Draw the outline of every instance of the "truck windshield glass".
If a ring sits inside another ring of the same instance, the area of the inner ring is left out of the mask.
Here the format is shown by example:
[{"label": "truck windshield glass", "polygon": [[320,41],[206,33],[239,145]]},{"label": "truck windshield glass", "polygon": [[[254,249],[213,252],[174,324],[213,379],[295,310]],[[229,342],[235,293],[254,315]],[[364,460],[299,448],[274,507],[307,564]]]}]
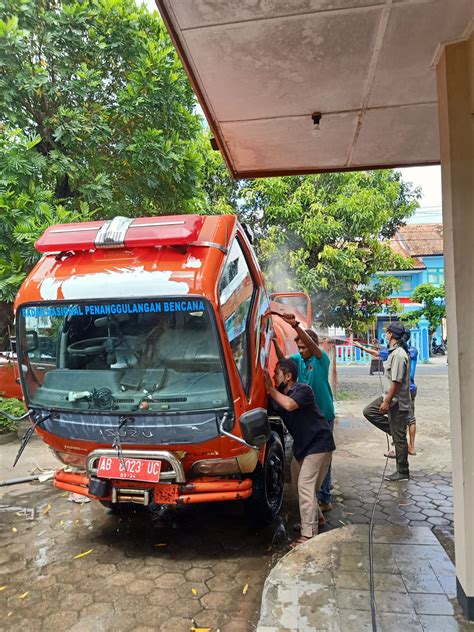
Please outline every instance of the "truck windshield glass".
[{"label": "truck windshield glass", "polygon": [[155,300],[112,301],[42,304],[20,307],[17,314],[21,346],[21,369],[29,403],[34,406],[85,411],[107,410],[128,413],[132,411],[145,413],[202,410],[225,408],[229,405],[221,356],[214,319],[206,300],[180,297]]}]

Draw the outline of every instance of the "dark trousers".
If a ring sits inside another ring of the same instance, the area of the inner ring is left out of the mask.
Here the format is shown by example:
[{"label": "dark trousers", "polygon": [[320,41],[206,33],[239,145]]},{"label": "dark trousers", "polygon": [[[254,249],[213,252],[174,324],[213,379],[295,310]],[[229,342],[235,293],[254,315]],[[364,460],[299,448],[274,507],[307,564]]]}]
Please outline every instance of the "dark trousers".
[{"label": "dark trousers", "polygon": [[365,407],[363,413],[366,419],[375,426],[392,436],[396,455],[397,469],[400,474],[409,474],[408,457],[407,428],[407,423],[408,411],[400,411],[397,403],[392,404],[387,415],[382,414],[379,409],[383,399],[381,395]]}]

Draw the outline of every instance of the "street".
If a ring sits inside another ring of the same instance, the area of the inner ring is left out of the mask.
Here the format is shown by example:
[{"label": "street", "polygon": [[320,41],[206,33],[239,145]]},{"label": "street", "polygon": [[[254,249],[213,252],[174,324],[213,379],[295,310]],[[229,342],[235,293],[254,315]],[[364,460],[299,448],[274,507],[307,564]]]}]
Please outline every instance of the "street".
[{"label": "street", "polygon": [[[417,378],[420,376],[448,376],[448,371],[447,356],[442,356],[438,355],[431,358],[429,364],[418,363],[416,369],[416,374]],[[350,366],[344,365],[338,365],[337,369],[338,375],[341,378],[348,376],[364,376],[368,374],[369,370],[368,365],[354,365]],[[377,376],[376,372],[373,376]]]}]

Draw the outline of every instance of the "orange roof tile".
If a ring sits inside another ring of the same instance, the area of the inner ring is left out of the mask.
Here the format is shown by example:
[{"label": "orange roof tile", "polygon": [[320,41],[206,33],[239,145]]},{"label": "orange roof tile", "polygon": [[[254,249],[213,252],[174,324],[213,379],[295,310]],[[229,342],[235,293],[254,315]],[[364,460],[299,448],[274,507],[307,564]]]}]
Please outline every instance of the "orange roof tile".
[{"label": "orange roof tile", "polygon": [[438,223],[436,224],[407,224],[399,229],[391,241],[390,245],[395,252],[406,257],[411,257],[414,261],[414,269],[420,269],[426,267],[420,257],[426,256],[443,255],[443,225]]}]

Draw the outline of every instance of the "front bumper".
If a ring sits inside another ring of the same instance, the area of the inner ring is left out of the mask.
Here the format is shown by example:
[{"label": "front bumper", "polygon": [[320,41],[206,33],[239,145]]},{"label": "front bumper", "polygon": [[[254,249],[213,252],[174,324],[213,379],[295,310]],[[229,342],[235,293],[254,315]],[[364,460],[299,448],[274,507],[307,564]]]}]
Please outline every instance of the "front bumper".
[{"label": "front bumper", "polygon": [[[91,452],[87,459],[85,473],[67,471],[63,469],[57,471],[54,478],[54,484],[57,488],[115,504],[128,502],[146,505],[153,503],[163,505],[182,505],[209,502],[217,502],[246,499],[252,495],[252,479],[237,480],[218,477],[202,477],[186,482],[183,466],[175,454],[167,451],[151,451],[123,450],[123,458],[143,458],[162,461],[167,464],[167,468],[162,471],[159,483],[148,483],[144,482],[97,478],[97,466],[100,456],[116,456],[116,451],[103,449]],[[98,487],[93,483],[104,482],[103,487],[106,491],[102,496],[92,492]]]},{"label": "front bumper", "polygon": [[166,505],[184,505],[197,503],[239,500],[249,498],[252,494],[252,480],[248,478],[241,481],[220,479],[196,479],[191,483],[176,484],[172,483],[144,483],[119,480],[109,480],[109,492],[104,496],[97,496],[89,492],[90,478],[85,474],[58,470],[54,477],[54,484],[57,488],[76,493],[95,499],[114,503],[129,502],[145,505],[152,503]]}]

